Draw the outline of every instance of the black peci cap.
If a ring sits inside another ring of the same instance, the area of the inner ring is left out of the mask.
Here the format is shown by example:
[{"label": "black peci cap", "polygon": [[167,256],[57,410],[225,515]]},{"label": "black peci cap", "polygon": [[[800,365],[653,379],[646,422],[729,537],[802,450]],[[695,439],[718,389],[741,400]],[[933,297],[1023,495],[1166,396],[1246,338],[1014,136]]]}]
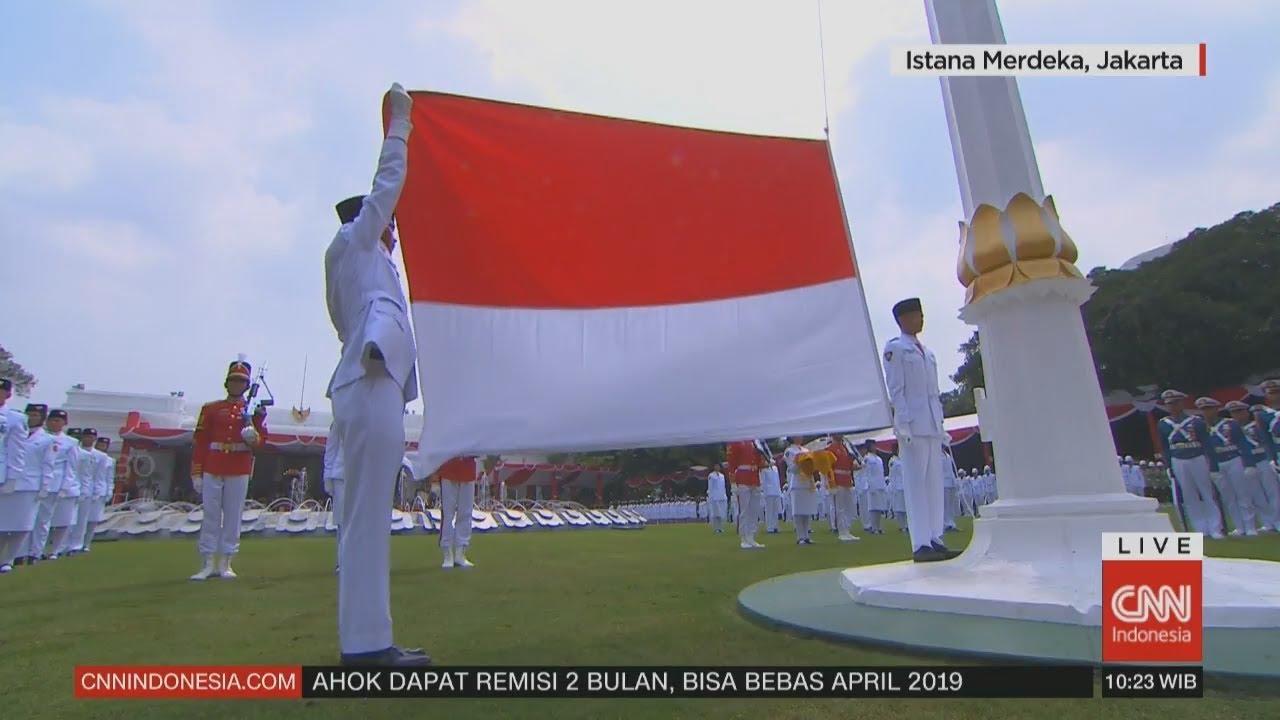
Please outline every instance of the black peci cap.
[{"label": "black peci cap", "polygon": [[909,298],[901,301],[894,305],[892,310],[895,320],[900,318],[904,315],[913,312],[922,312],[922,305],[919,298]]},{"label": "black peci cap", "polygon": [[342,224],[347,224],[353,222],[360,214],[365,196],[361,195],[348,198],[338,203],[335,208]]}]

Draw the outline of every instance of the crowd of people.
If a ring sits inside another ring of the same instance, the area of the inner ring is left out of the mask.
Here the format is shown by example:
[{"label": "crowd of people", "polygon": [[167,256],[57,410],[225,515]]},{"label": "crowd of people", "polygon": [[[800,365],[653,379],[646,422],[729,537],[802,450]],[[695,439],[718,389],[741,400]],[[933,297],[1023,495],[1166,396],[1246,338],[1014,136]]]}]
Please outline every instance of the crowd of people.
[{"label": "crowd of people", "polygon": [[22,413],[7,407],[14,389],[10,379],[0,379],[0,574],[9,574],[16,568],[89,552],[97,527],[114,490],[115,460],[107,454],[111,440],[99,437],[95,428],[67,428],[70,419],[66,411],[41,404],[28,404]]}]

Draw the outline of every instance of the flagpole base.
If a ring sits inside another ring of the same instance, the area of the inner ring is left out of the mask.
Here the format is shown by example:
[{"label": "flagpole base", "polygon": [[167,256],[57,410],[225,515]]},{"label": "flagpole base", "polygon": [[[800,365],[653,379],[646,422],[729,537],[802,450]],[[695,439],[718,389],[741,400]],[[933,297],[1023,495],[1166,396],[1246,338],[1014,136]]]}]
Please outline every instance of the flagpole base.
[{"label": "flagpole base", "polygon": [[[847,569],[840,574],[840,585],[857,604],[884,608],[1086,626],[1099,630],[1102,622],[1101,534],[1105,532],[1174,532],[1169,517],[1154,511],[1155,500],[1123,494],[1086,497],[1067,496],[1029,501],[999,501],[982,509],[985,517],[975,521],[973,539],[963,554],[954,560],[936,563],[897,563]],[[1206,628],[1280,629],[1280,563],[1255,560],[1206,558],[1204,564],[1203,620]]]}]

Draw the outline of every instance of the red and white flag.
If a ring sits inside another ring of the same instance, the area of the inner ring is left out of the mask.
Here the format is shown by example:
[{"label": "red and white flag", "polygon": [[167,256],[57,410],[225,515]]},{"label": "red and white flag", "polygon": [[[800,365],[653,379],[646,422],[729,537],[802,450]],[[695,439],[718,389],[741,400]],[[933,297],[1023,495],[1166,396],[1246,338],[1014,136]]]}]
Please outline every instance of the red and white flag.
[{"label": "red and white flag", "polygon": [[581,451],[679,445],[887,426],[889,418],[881,368],[845,221],[829,148],[825,141],[754,136],[659,125],[436,93],[415,92],[408,178],[397,214],[418,348],[425,413],[419,471],[430,472],[451,457],[521,451]]}]

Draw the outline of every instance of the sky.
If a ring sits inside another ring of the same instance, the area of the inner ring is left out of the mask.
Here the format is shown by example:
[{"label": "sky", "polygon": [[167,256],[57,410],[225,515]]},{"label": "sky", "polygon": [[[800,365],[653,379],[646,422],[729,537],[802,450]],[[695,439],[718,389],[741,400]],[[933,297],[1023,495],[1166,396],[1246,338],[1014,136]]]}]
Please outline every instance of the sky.
[{"label": "sky", "polygon": [[[394,80],[413,90],[435,90],[689,126],[778,135],[822,137],[825,113],[878,346],[897,333],[889,309],[899,298],[920,296],[928,318],[923,340],[937,352],[942,373],[953,373],[971,328],[956,318],[964,293],[955,276],[960,199],[938,79],[890,76],[890,48],[930,42],[922,0],[824,0],[805,0],[371,0],[367,3],[234,0],[67,0],[57,3],[0,3],[0,303],[9,310],[0,326],[0,343],[40,379],[31,400],[57,406],[76,382],[98,390],[218,397],[227,364],[241,352],[263,364],[280,406],[328,407],[323,391],[340,349],[324,307],[322,255],[336,228],[333,203],[369,188],[381,136],[380,97]],[[1009,43],[1208,43],[1207,78],[1023,78],[1019,84],[1046,189],[1080,249],[1080,269],[1113,266],[1192,231],[1280,201],[1280,60],[1272,50],[1280,9],[1275,0],[1000,0]]]}]

